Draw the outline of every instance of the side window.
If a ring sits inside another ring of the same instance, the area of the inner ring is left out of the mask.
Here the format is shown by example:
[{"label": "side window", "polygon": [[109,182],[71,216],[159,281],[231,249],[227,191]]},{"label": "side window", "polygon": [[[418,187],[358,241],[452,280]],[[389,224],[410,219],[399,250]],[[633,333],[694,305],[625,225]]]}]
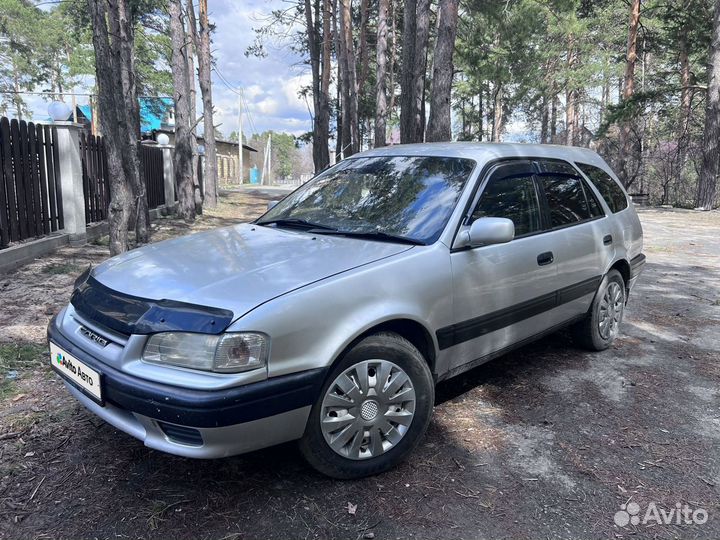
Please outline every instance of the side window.
[{"label": "side window", "polygon": [[568,176],[542,175],[541,180],[550,212],[551,228],[560,227],[591,218],[591,214],[586,201],[581,179],[576,177]]},{"label": "side window", "polygon": [[588,177],[597,188],[610,209],[614,213],[622,210],[628,207],[627,199],[622,189],[612,177],[600,168],[590,165],[580,163],[576,163],[577,167]]},{"label": "side window", "polygon": [[515,236],[518,237],[541,230],[541,213],[532,173],[528,173],[518,176],[506,176],[501,168],[490,178],[472,215],[473,220],[483,217],[499,217],[511,219],[515,226]]}]

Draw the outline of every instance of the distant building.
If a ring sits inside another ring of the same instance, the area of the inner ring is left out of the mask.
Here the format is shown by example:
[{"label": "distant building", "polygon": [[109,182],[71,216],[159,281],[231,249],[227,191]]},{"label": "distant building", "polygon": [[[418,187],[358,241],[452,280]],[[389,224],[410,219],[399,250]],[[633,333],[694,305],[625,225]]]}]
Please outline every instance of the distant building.
[{"label": "distant building", "polygon": [[[236,184],[241,182],[238,173],[239,162],[238,143],[231,141],[216,138],[217,162],[218,179],[221,184]],[[246,184],[249,180],[249,171],[254,166],[259,166],[256,162],[257,149],[243,143],[243,177]],[[162,133],[167,135],[170,141],[169,144],[174,144],[175,133],[173,128],[167,128],[163,127],[152,132],[150,138],[156,141],[158,135]],[[197,136],[197,142],[200,147],[204,147],[204,138],[201,136]]]}]

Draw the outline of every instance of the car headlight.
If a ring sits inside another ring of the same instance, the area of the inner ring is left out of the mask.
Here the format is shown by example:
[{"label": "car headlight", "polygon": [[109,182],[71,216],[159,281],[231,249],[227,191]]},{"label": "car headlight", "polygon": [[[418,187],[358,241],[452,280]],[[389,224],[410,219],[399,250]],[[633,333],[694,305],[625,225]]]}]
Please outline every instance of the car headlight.
[{"label": "car headlight", "polygon": [[153,334],[148,340],[143,353],[143,360],[148,362],[222,373],[237,373],[252,370],[266,366],[268,346],[268,339],[264,334],[247,332],[216,335],[173,332]]}]

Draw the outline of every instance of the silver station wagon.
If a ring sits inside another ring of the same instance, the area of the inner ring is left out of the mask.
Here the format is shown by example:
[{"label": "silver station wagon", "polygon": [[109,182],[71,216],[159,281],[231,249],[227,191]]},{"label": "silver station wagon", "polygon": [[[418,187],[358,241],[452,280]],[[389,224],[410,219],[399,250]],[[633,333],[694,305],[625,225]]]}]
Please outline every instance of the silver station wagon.
[{"label": "silver station wagon", "polygon": [[113,258],[78,277],[69,305],[52,320],[48,329],[52,365],[63,378],[70,393],[93,413],[154,449],[186,457],[220,458],[298,439],[301,452],[314,468],[335,478],[354,478],[383,472],[407,457],[423,436],[432,414],[435,384],[570,324],[577,344],[595,351],[607,348],[617,336],[627,298],[644,265],[641,224],[632,205],[610,168],[596,153],[582,148],[507,144],[446,143],[386,147],[357,154],[322,173],[292,193],[255,221],[149,245]]}]

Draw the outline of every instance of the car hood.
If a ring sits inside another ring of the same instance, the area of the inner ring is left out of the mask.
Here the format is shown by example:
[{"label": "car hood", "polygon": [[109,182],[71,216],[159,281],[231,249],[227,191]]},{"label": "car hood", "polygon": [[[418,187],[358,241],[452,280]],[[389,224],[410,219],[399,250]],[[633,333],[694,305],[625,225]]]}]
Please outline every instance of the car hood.
[{"label": "car hood", "polygon": [[333,236],[313,235],[305,232],[246,224],[209,231],[148,245],[110,259],[96,268],[92,274],[95,279],[109,288],[129,295],[154,300],[171,300],[231,310],[237,318],[264,302],[319,280],[408,250],[414,246]]}]

